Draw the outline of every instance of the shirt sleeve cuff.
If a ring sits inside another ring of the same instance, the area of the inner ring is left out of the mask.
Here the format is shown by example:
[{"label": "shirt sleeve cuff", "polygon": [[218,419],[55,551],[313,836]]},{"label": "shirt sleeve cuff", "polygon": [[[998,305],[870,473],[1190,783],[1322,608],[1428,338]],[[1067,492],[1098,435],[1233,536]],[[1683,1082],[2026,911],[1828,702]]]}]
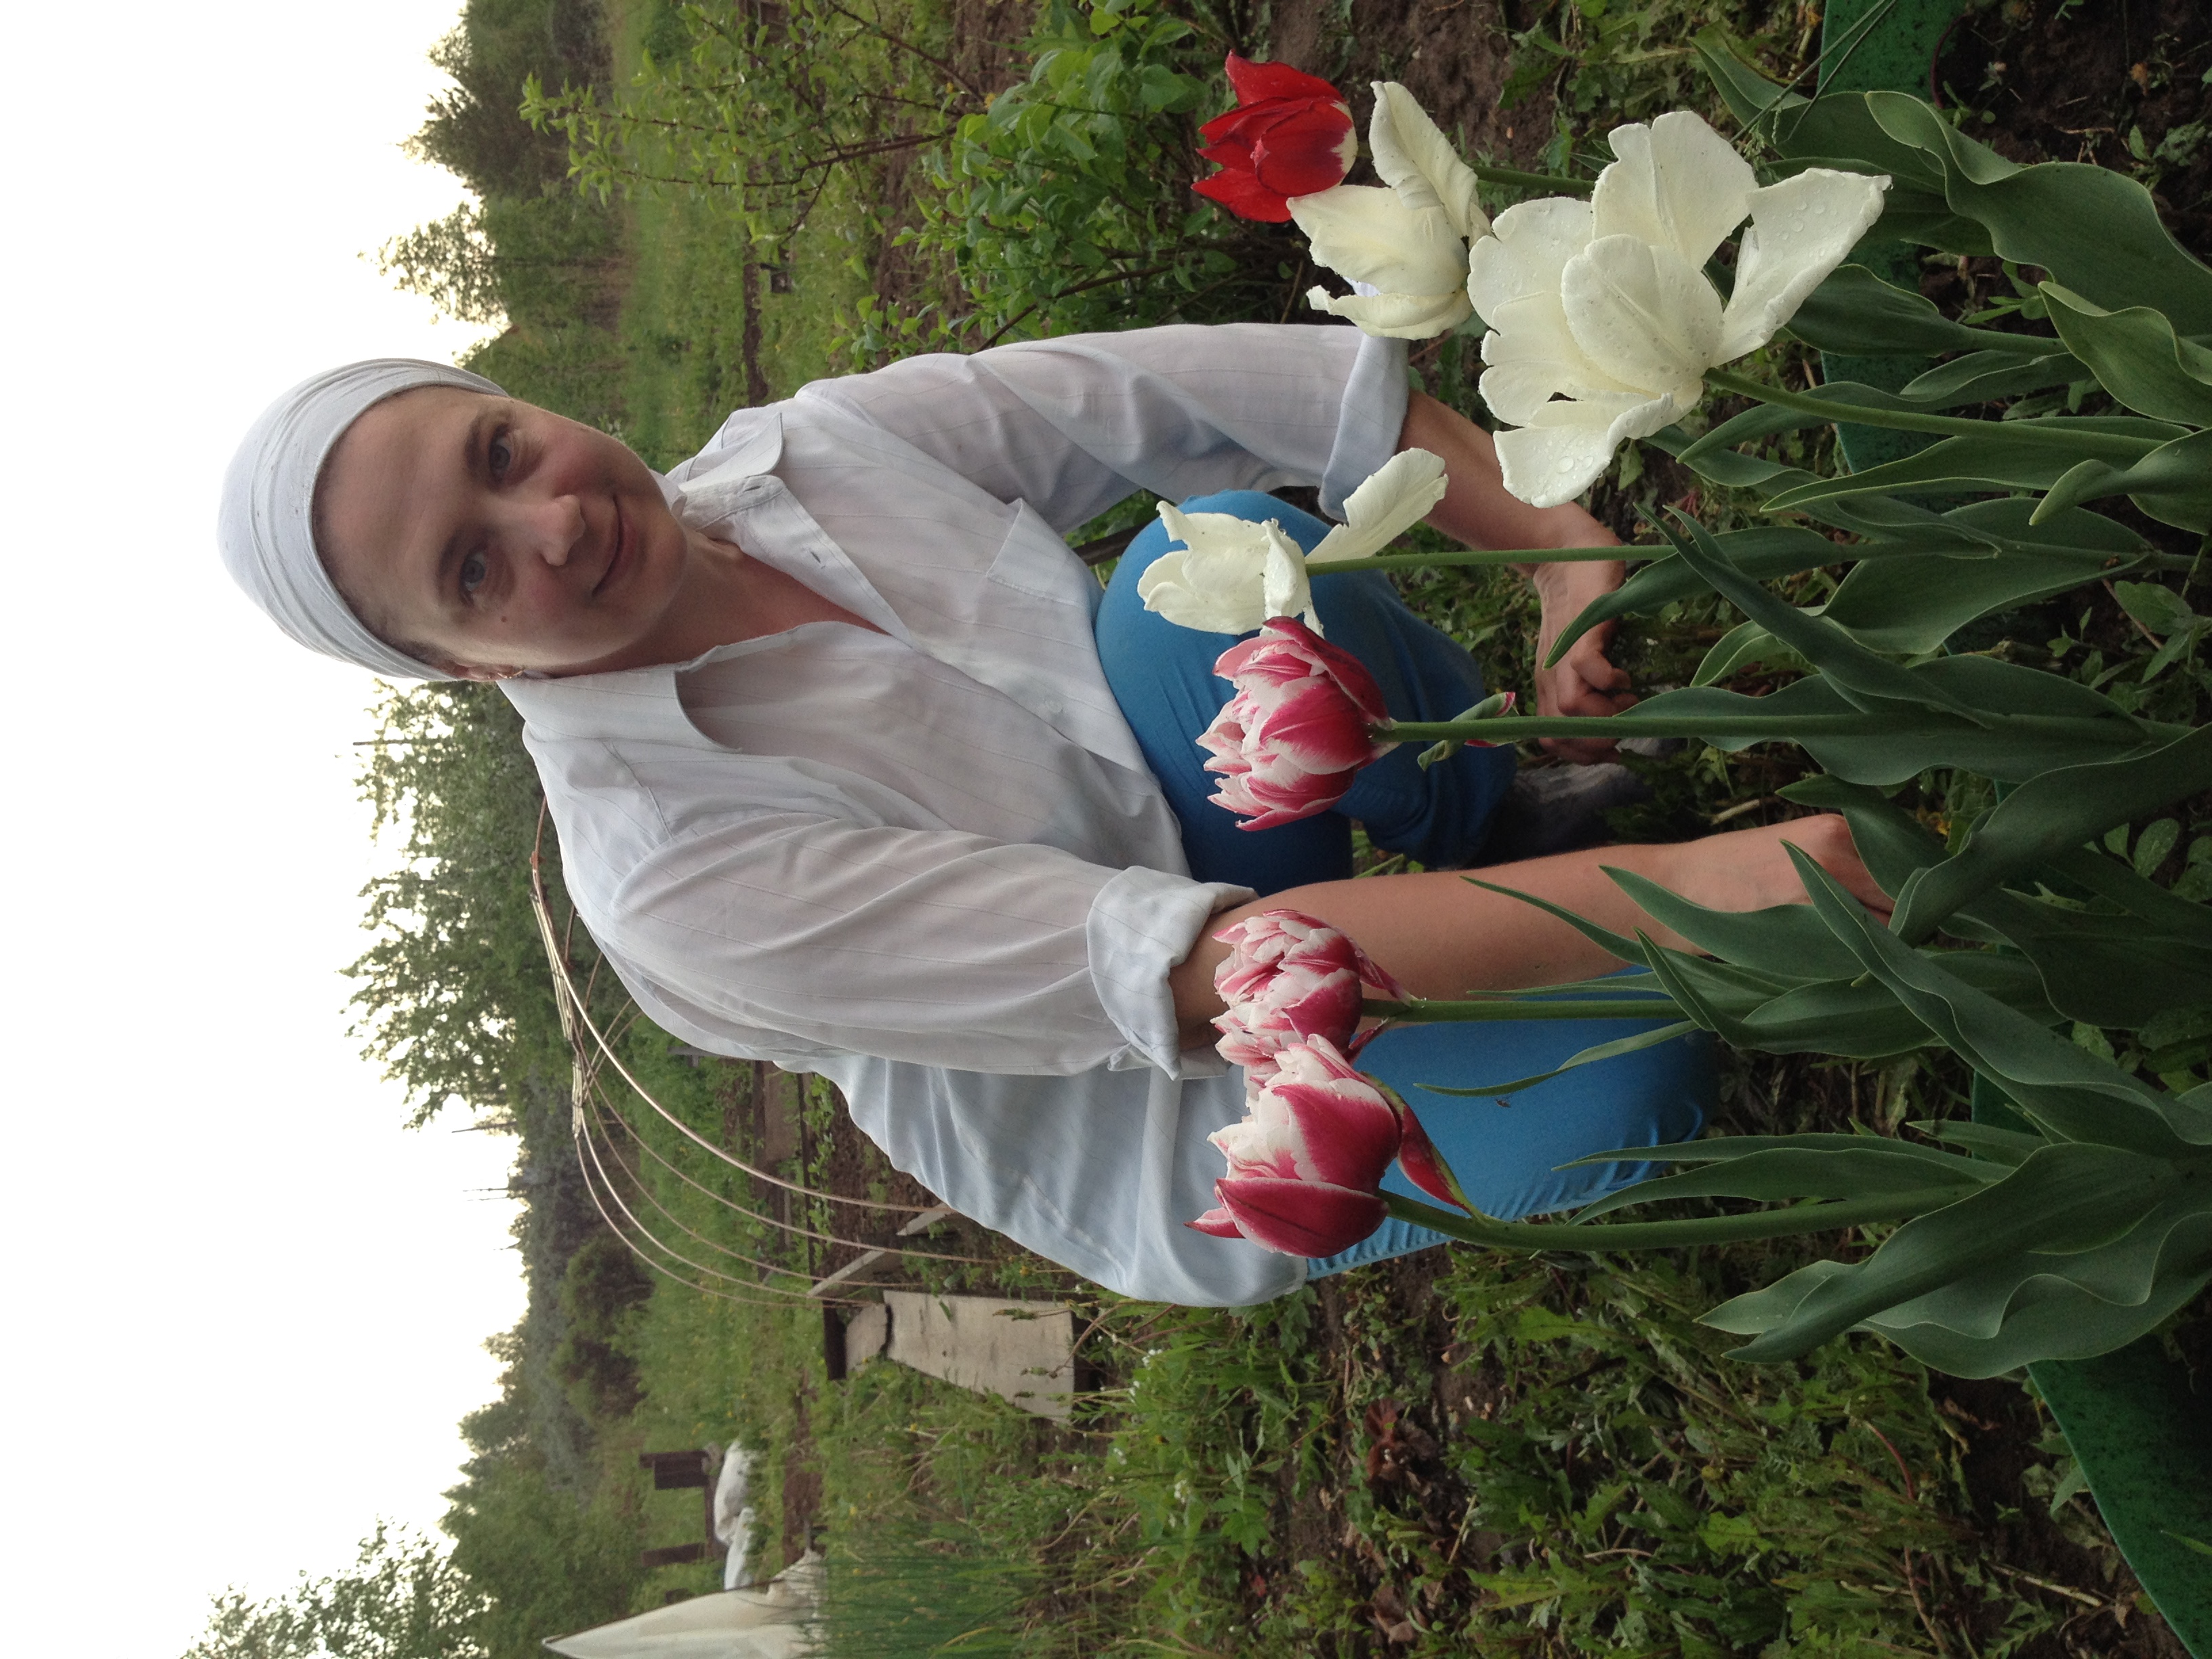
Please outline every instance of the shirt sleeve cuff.
[{"label": "shirt sleeve cuff", "polygon": [[1117,872],[1101,888],[1086,920],[1086,939],[1093,981],[1105,1012],[1127,1039],[1127,1046],[1108,1061],[1114,1070],[1152,1066],[1177,1079],[1220,1075],[1227,1067],[1210,1047],[1185,1052],[1168,981],[1168,971],[1188,957],[1208,919],[1217,912],[1255,898],[1252,890],[1224,884],[1199,883],[1182,875],[1132,866]]},{"label": "shirt sleeve cuff", "polygon": [[1334,442],[1321,482],[1319,497],[1323,513],[1341,520],[1343,501],[1395,454],[1406,416],[1409,394],[1407,341],[1362,335],[1359,350],[1345,387]]}]

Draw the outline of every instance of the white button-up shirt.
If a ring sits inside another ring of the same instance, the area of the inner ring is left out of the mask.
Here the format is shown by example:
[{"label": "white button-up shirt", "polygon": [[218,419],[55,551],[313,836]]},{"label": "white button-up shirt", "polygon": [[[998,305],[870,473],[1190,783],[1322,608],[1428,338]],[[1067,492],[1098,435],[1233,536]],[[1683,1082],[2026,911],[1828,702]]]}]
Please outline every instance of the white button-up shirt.
[{"label": "white button-up shirt", "polygon": [[1242,1115],[1243,1080],[1207,1050],[1182,1054],[1166,980],[1212,914],[1250,893],[1189,878],[1172,817],[1103,678],[1091,633],[1100,590],[1061,536],[1139,488],[1172,500],[1225,489],[1319,483],[1331,508],[1393,453],[1406,406],[1402,348],[1340,327],[1239,325],[1078,337],[909,361],[734,415],[703,453],[671,474],[682,515],[884,630],[823,622],[717,648],[690,663],[554,680],[507,682],[547,792],[570,896],[623,983],[656,1022],[703,1049],[829,1075],[890,1160],[963,1213],[1124,1295],[1228,1306],[1278,1296],[1303,1282],[1302,1261],[1188,1231],[1223,1168],[1205,1137]]}]

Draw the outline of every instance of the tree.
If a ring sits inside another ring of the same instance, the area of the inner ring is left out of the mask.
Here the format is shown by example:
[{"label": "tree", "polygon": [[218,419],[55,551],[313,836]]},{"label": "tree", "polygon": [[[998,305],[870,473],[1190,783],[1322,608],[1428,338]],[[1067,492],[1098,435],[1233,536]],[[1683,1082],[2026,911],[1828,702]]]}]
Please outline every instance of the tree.
[{"label": "tree", "polygon": [[[456,1098],[479,1110],[514,1108],[528,1078],[566,1075],[568,1060],[529,896],[529,860],[538,839],[540,794],[536,772],[520,741],[520,718],[494,686],[455,681],[392,691],[377,708],[379,725],[360,782],[382,829],[404,828],[406,863],[363,890],[374,943],[349,969],[368,1054],[407,1086],[418,1126]],[[558,898],[556,850],[550,833],[544,838],[550,885]],[[575,951],[588,959],[588,945],[579,932]]]},{"label": "tree", "polygon": [[445,1551],[428,1538],[379,1524],[349,1571],[311,1581],[303,1572],[297,1586],[283,1595],[256,1601],[234,1588],[215,1599],[208,1627],[182,1659],[485,1659],[489,1652],[479,1634],[489,1605]]}]

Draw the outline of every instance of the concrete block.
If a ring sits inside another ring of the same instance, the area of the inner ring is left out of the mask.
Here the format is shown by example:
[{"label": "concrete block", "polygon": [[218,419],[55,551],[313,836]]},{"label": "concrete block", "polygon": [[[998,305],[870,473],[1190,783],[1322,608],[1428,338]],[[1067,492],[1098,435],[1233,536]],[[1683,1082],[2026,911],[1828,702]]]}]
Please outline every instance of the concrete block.
[{"label": "concrete block", "polygon": [[890,1291],[884,1297],[891,1319],[887,1354],[894,1360],[960,1386],[995,1394],[1034,1413],[1062,1422],[1069,1418],[1074,1387],[1073,1312],[1058,1304]]}]

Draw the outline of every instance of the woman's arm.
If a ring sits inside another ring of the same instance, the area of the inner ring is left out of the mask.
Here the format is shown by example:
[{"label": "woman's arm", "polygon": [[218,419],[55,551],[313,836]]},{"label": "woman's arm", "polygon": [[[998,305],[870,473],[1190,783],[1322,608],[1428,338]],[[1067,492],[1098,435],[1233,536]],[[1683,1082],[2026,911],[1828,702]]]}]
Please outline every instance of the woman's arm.
[{"label": "woman's arm", "polygon": [[[1583,508],[1571,503],[1548,508],[1534,508],[1506,492],[1491,435],[1445,404],[1419,392],[1412,393],[1397,448],[1424,448],[1444,459],[1449,490],[1427,522],[1470,547],[1493,549],[1612,545],[1618,538]],[[1634,703],[1627,674],[1613,665],[1605,654],[1614,629],[1610,623],[1585,632],[1555,667],[1536,671],[1534,691],[1538,712],[1547,714],[1608,716]],[[1560,631],[1593,600],[1620,586],[1626,568],[1620,562],[1532,563],[1515,567],[1531,580],[1540,599],[1541,619],[1536,652],[1540,665]],[[1553,740],[1544,746],[1573,761],[1607,759],[1613,745],[1599,742]]]},{"label": "woman's arm", "polygon": [[[1317,884],[1289,890],[1213,916],[1187,959],[1170,972],[1170,986],[1187,1048],[1212,1042],[1211,1021],[1225,1006],[1212,987],[1213,970],[1230,951],[1212,936],[1249,915],[1287,907],[1340,928],[1417,996],[1449,1000],[1467,993],[1571,982],[1607,973],[1622,963],[1571,927],[1528,904],[1473,885],[1456,872],[1435,872]],[[1640,909],[1602,871],[1606,865],[1634,872],[1711,908],[1741,911],[1805,901],[1806,895],[1784,844],[1795,844],[1811,855],[1869,907],[1887,915],[1890,902],[1867,874],[1841,817],[1825,815],[1684,843],[1607,847],[1486,868],[1482,879],[1540,896],[1617,933],[1643,932],[1674,949],[1694,948]]]}]

